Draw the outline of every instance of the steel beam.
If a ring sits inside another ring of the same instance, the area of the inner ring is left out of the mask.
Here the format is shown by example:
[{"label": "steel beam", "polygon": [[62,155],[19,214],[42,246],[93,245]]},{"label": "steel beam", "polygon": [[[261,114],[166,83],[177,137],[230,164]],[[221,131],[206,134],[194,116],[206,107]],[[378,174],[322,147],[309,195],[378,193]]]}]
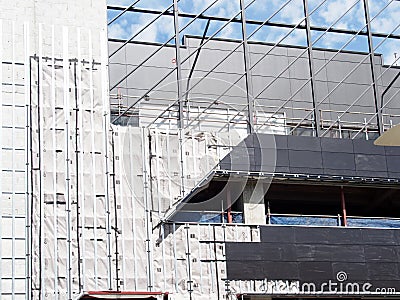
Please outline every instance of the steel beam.
[{"label": "steel beam", "polygon": [[[367,36],[369,34],[365,31],[359,32],[353,30],[334,28],[329,28],[317,26],[310,26],[311,31],[318,31],[322,32],[326,31],[330,33],[337,33],[355,35]],[[246,20],[246,23],[250,25],[259,25],[276,27],[283,28],[288,28],[292,29],[297,25],[291,24],[275,22],[267,22],[263,24],[263,21],[253,20]],[[184,18],[193,18],[211,20],[216,21],[220,21],[225,22],[230,20],[227,18],[202,14],[199,16],[189,13],[183,12],[178,15]],[[139,8],[132,8],[127,11],[140,13],[155,14],[160,14],[172,16],[174,12],[168,11],[163,12],[158,10]],[[107,7],[110,10],[124,11],[127,7],[115,6],[111,5]],[[378,37],[385,38],[387,34],[380,32],[371,32],[372,37]],[[390,34],[388,38],[395,39],[400,39],[400,35]],[[236,23],[241,23],[241,18],[235,18],[230,21]],[[296,28],[302,29],[306,29],[306,26],[300,25]]]},{"label": "steel beam", "polygon": [[240,0],[241,18],[242,33],[243,43],[244,67],[245,71],[246,89],[247,107],[248,107],[247,116],[248,120],[247,124],[247,128],[248,134],[252,134],[254,131],[254,124],[255,110],[253,89],[251,71],[251,67],[250,56],[247,38],[246,22],[245,11],[245,7],[244,0]]},{"label": "steel beam", "polygon": [[316,100],[316,89],[315,80],[314,63],[312,45],[312,41],[310,23],[309,15],[308,0],[303,0],[303,4],[305,21],[306,28],[307,46],[308,60],[309,68],[309,72],[311,87],[311,95],[312,99],[313,109],[315,128],[315,134],[317,137],[320,136],[320,127],[321,121],[320,123],[319,106]]},{"label": "steel beam", "polygon": [[368,0],[363,0],[363,4],[366,24],[366,28],[368,40],[368,46],[370,55],[369,55],[372,85],[374,95],[375,111],[376,111],[377,123],[379,134],[383,134],[382,119],[382,115],[381,111],[379,107],[379,100],[381,99],[378,88],[376,82],[375,73],[376,75],[375,68],[374,59],[375,55],[374,54],[374,49],[371,28],[369,9],[369,5]]},{"label": "steel beam", "polygon": [[181,68],[180,45],[180,40],[179,35],[180,37],[179,24],[179,17],[178,4],[178,0],[173,0],[174,19],[175,41],[175,49],[176,57],[175,57],[177,76],[177,83],[178,105],[178,128],[180,129],[184,128],[183,103],[182,94],[182,72]]}]

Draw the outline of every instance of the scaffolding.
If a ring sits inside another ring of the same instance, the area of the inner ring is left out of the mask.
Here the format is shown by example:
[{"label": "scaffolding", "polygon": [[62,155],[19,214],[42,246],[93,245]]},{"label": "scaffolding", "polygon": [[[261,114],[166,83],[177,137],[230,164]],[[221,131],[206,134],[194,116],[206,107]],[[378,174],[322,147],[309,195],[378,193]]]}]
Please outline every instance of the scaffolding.
[{"label": "scaffolding", "polygon": [[[227,4],[222,0],[192,7],[188,1],[174,1],[162,9],[153,7],[144,1],[136,1],[127,7],[109,4],[110,28],[109,44],[111,109],[114,123],[127,124],[123,119],[129,119],[139,126],[161,126],[166,123],[175,127],[188,129],[195,128],[202,122],[212,122],[214,113],[219,116],[226,115],[225,125],[219,130],[225,130],[230,126],[246,127],[248,132],[264,132],[276,128],[284,134],[323,136],[372,139],[399,120],[395,101],[397,94],[397,53],[388,53],[388,48],[398,44],[399,23],[393,22],[392,27],[382,31],[379,24],[383,18],[390,16],[390,11],[398,8],[395,0],[372,5],[366,0],[348,3],[343,11],[333,17],[328,23],[320,21],[321,16],[329,10],[330,1],[282,1],[276,8],[272,5],[265,7],[263,1],[236,1],[231,5],[230,14],[218,15],[218,8]],[[126,39],[114,37],[112,27],[129,18],[137,30],[125,33]],[[173,31],[165,29],[163,37],[150,38],[145,34],[168,22],[174,23]],[[295,9],[302,12],[293,23],[285,22],[285,13]],[[340,39],[333,48],[328,49],[329,39]],[[146,84],[138,85],[140,76],[146,76]],[[153,79],[147,76],[151,70],[159,73]],[[286,62],[279,61],[278,55],[288,56]],[[281,91],[286,85],[291,87],[289,93]],[[339,99],[347,93],[349,97],[345,102]],[[141,27],[140,16],[148,20]],[[344,70],[342,65],[346,62],[353,62]],[[320,81],[329,81],[328,87],[322,85]],[[349,18],[353,18],[354,25],[348,25]],[[172,57],[171,65],[165,57]],[[382,59],[389,62],[382,67]],[[207,96],[204,92],[207,87],[210,91]],[[216,85],[223,86],[215,92]],[[358,92],[349,93],[352,88]],[[205,28],[202,36],[200,28]],[[240,92],[232,92],[239,87]],[[216,83],[212,80],[222,80]]]},{"label": "scaffolding", "polygon": [[[95,15],[102,6],[89,4],[63,10],[65,20],[51,24],[37,24],[35,13],[23,24],[16,18],[0,22],[0,123],[1,204],[0,209],[0,299],[87,299],[117,295],[180,299],[235,299],[237,294],[258,292],[260,280],[236,281],[227,279],[226,243],[260,243],[260,225],[306,225],[342,227],[344,218],[349,227],[399,228],[399,219],[392,217],[355,217],[351,214],[309,214],[266,211],[263,202],[258,212],[259,223],[245,220],[245,210],[233,206],[238,197],[262,196],[273,182],[277,157],[275,135],[296,135],[370,140],[400,121],[398,56],[390,57],[400,38],[398,21],[381,31],[378,25],[386,18],[392,19],[390,12],[400,9],[398,1],[386,0],[377,4],[362,0],[347,3],[345,9],[326,24],[318,19],[329,10],[330,0],[281,0],[276,7],[259,0],[208,1],[172,0],[149,8],[147,0],[137,0],[126,6],[108,4],[109,36],[105,34],[105,20],[84,18],[85,14]],[[244,146],[251,134],[264,134],[268,148],[268,171],[252,172],[249,156],[256,155]],[[345,179],[357,185],[366,181],[360,178],[324,177],[320,174],[288,174],[283,171],[278,174],[284,180],[333,182],[342,184]],[[201,193],[203,198],[216,199],[215,206],[200,210],[191,210],[184,205]],[[372,178],[371,185],[392,186],[399,182],[390,178]],[[133,25],[134,33],[115,37],[112,28]],[[228,170],[222,162],[229,154],[237,160],[238,170]],[[220,184],[218,194],[207,193],[214,182]],[[355,15],[361,18],[351,26],[343,26]],[[289,11],[301,12],[290,20],[286,18]],[[395,192],[388,190],[381,199],[391,198]],[[336,37],[341,37],[331,48],[326,45]],[[223,186],[227,178],[232,179],[231,185]],[[79,16],[80,28],[73,27]],[[236,157],[232,149],[241,149]],[[25,15],[12,13],[20,19]]]}]

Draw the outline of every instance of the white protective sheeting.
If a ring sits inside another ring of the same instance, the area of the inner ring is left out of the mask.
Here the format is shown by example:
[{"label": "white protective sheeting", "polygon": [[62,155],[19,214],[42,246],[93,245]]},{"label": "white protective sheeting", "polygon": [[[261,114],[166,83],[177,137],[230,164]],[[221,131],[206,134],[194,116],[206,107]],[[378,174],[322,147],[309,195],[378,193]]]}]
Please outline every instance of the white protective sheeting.
[{"label": "white protective sheeting", "polygon": [[157,291],[170,292],[171,299],[216,299],[225,296],[225,283],[224,240],[250,241],[253,236],[250,227],[195,224],[159,224],[166,211],[191,191],[246,134],[242,129],[221,133],[209,124],[197,124],[207,130],[179,131],[168,128],[153,129],[109,126],[106,38],[103,31],[34,24],[34,28],[27,23],[22,26],[14,22],[2,22],[0,28],[0,103],[1,142],[0,161],[2,175],[0,179],[1,196],[0,215],[0,299],[74,299],[86,291],[116,290],[127,291]]},{"label": "white protective sheeting", "polygon": [[[93,41],[90,32],[86,41],[89,52],[83,57],[81,51],[70,53],[69,35],[80,35],[80,30],[69,32],[65,26],[62,32],[63,58],[48,58],[44,56],[43,48],[39,46],[39,55],[30,59],[30,86],[31,101],[30,117],[32,126],[30,132],[32,155],[31,175],[33,180],[32,191],[32,238],[31,242],[32,252],[32,297],[72,299],[83,290],[105,290],[116,286],[116,270],[112,255],[116,253],[111,225],[112,196],[109,166],[108,101],[106,89],[107,79],[105,74],[104,62],[94,60],[92,48]],[[43,38],[44,30],[39,27],[39,44],[44,43]]]},{"label": "white protective sheeting", "polygon": [[168,292],[173,299],[188,299],[190,294],[193,299],[217,299],[226,296],[226,286],[225,241],[257,241],[252,238],[259,229],[241,225],[177,224],[158,223],[168,208],[180,199],[182,163],[185,177],[185,190],[189,191],[210,171],[215,167],[220,158],[224,157],[232,145],[238,144],[241,135],[231,136],[206,132],[190,132],[183,135],[184,159],[180,159],[179,149],[180,144],[178,131],[143,129],[131,127],[112,126],[117,203],[116,215],[119,234],[117,239],[119,258],[118,265],[121,290],[147,290]]}]

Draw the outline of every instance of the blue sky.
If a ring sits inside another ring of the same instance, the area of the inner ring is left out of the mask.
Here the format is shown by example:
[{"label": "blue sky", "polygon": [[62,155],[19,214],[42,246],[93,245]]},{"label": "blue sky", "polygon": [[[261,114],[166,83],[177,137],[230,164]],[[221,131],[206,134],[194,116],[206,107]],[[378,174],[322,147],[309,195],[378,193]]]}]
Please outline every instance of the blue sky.
[{"label": "blue sky", "polygon": [[[350,0],[309,0],[310,11],[314,12],[310,15],[312,26],[323,26],[328,27],[335,23],[334,28],[347,29],[358,31],[364,27],[364,15],[362,1]],[[400,34],[400,2],[388,0],[370,0],[370,12],[372,20],[371,27],[374,32]],[[109,37],[126,39],[131,37],[152,20],[156,15],[132,13],[127,13],[109,26]],[[173,34],[173,17],[163,16],[134,39],[138,40],[165,43]],[[250,3],[246,11],[246,17],[253,20],[264,21],[287,2],[287,0],[257,0],[250,4],[252,0],[245,0],[246,5]],[[303,15],[303,0],[292,0],[270,21],[294,24],[301,22]],[[231,18],[240,12],[239,5],[239,0],[220,0],[205,12],[206,15],[219,16]],[[251,37],[251,40],[275,43],[288,33],[288,29],[265,27]],[[314,46],[340,49],[350,40],[351,35],[329,33],[319,39]],[[387,40],[375,51],[384,55],[384,63],[391,64],[394,60],[394,52],[400,57],[400,40]],[[197,14],[215,1],[213,0],[179,0],[179,11]],[[171,4],[173,0],[141,0],[136,7],[164,10]],[[305,45],[306,41],[304,30],[295,30],[282,41],[282,44]],[[229,24],[217,35],[221,37],[239,39],[241,35],[241,28],[239,24]],[[353,39],[344,49],[348,50],[367,51],[367,40],[364,36]],[[184,34],[202,35],[206,22],[205,20],[197,20],[185,30]],[[213,34],[226,23],[223,22],[211,21],[208,35]],[[129,6],[134,0],[108,0],[109,5]],[[313,41],[319,38],[322,32],[314,32],[312,37]],[[255,30],[256,26],[249,25],[247,29],[249,35]],[[111,19],[119,12],[109,11],[107,16]],[[180,26],[184,26],[191,20],[182,18]],[[382,40],[377,38],[373,40],[375,48]],[[390,3],[384,11],[377,15],[388,3]]]}]

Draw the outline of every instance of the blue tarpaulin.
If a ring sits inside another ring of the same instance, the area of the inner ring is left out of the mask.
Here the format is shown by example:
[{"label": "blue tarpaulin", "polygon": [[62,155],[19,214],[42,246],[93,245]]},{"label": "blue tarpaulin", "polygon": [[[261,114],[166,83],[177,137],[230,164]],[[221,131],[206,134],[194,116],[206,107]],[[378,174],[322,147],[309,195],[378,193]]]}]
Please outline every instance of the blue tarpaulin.
[{"label": "blue tarpaulin", "polygon": [[374,218],[356,218],[348,217],[347,220],[347,226],[350,227],[366,227],[385,228],[400,228],[400,219],[396,219]]},{"label": "blue tarpaulin", "polygon": [[270,216],[270,224],[287,225],[300,225],[321,226],[339,226],[337,217],[324,217],[304,216]]}]

